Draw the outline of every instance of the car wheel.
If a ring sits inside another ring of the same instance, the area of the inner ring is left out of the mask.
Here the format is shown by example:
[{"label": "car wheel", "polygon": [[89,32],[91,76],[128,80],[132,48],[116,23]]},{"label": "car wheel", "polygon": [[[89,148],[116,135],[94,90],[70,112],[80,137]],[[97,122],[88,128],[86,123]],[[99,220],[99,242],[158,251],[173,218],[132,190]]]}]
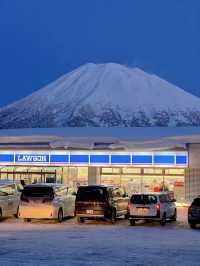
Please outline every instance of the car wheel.
[{"label": "car wheel", "polygon": [[30,218],[26,218],[25,220],[24,218],[24,222],[31,222],[31,219]]},{"label": "car wheel", "polygon": [[63,220],[63,210],[61,209],[59,209],[58,214],[57,220],[60,224]]},{"label": "car wheel", "polygon": [[166,223],[166,214],[164,213],[162,218],[160,222],[160,223],[163,227]]},{"label": "car wheel", "polygon": [[135,224],[135,220],[134,219],[130,219],[129,221],[131,226],[134,226]]},{"label": "car wheel", "polygon": [[2,209],[0,209],[0,221],[3,217],[2,216]]},{"label": "car wheel", "polygon": [[80,217],[77,217],[78,224],[79,223],[84,223],[85,219],[84,221],[84,218]]},{"label": "car wheel", "polygon": [[190,227],[193,229],[197,228],[196,227],[196,224],[194,223],[189,223]]},{"label": "car wheel", "polygon": [[112,224],[114,224],[116,221],[116,213],[115,209],[113,209],[111,215],[111,219],[110,219]]},{"label": "car wheel", "polygon": [[129,213],[128,213],[124,215],[124,218],[127,220],[129,217]]},{"label": "car wheel", "polygon": [[18,215],[19,211],[19,207],[17,210],[17,212],[18,213],[14,214],[14,216],[17,220],[19,217]]},{"label": "car wheel", "polygon": [[177,212],[175,208],[175,213],[174,214],[171,218],[172,221],[176,221],[177,219]]}]

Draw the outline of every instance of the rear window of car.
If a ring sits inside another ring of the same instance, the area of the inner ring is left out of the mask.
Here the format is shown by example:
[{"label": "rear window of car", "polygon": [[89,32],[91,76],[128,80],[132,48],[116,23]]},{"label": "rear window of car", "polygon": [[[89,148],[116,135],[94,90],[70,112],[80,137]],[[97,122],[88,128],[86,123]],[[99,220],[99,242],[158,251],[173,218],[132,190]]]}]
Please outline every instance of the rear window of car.
[{"label": "rear window of car", "polygon": [[106,189],[102,188],[90,187],[81,187],[83,188],[79,188],[77,193],[76,200],[79,201],[106,201],[107,199],[107,193]]},{"label": "rear window of car", "polygon": [[14,195],[15,193],[15,185],[13,184],[9,185],[0,187],[0,192],[5,194],[5,193],[9,195]]},{"label": "rear window of car", "polygon": [[193,203],[192,201],[192,206],[196,206],[200,207],[200,198],[195,198],[197,199],[194,199]]},{"label": "rear window of car", "polygon": [[53,188],[49,187],[25,187],[22,193],[21,197],[22,199],[25,198],[47,198],[52,199],[54,195],[54,193]]},{"label": "rear window of car", "polygon": [[168,194],[164,194],[159,196],[161,204],[162,203],[166,203],[170,201],[169,195]]},{"label": "rear window of car", "polygon": [[142,195],[133,195],[131,198],[131,203],[136,204],[156,204],[157,202],[157,197],[154,195],[144,195],[140,194]]}]

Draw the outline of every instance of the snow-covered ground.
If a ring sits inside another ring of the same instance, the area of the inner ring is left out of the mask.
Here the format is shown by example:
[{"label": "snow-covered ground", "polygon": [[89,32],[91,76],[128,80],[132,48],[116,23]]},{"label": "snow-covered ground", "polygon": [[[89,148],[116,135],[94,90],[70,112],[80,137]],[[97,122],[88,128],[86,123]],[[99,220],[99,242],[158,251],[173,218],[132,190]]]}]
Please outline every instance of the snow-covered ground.
[{"label": "snow-covered ground", "polygon": [[25,223],[22,221],[11,219],[4,221],[0,224],[0,266],[6,266],[17,265],[21,266],[26,265],[119,265],[188,265],[199,265],[200,257],[199,246],[200,248],[200,230],[193,230],[188,227],[186,216],[187,209],[179,209],[179,215],[177,223],[172,222],[168,223],[165,227],[161,227],[158,223],[140,224],[134,227],[129,226],[128,221],[120,220],[114,225],[104,222],[91,222],[81,225],[77,224],[75,219],[69,219],[61,224],[57,224],[53,222],[42,221],[35,221],[31,223]]}]

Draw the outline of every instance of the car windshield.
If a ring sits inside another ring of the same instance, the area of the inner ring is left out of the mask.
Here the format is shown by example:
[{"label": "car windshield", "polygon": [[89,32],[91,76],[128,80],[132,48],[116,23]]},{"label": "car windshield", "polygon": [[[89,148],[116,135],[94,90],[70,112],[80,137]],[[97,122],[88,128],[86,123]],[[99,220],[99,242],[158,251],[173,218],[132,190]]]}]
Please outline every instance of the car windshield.
[{"label": "car windshield", "polygon": [[197,206],[200,207],[200,198],[196,198],[196,200],[195,198],[192,204],[193,206]]},{"label": "car windshield", "polygon": [[140,194],[142,195],[133,195],[131,198],[131,203],[136,204],[156,204],[157,202],[157,197],[154,195],[144,195]]},{"label": "car windshield", "polygon": [[81,187],[83,188],[79,188],[77,194],[77,201],[106,201],[106,189],[102,188],[94,187]]},{"label": "car windshield", "polygon": [[34,186],[36,187],[32,186],[34,187],[25,187],[22,193],[21,198],[21,199],[28,198],[45,198],[52,199],[54,195],[54,193],[53,188],[49,187],[42,187]]}]

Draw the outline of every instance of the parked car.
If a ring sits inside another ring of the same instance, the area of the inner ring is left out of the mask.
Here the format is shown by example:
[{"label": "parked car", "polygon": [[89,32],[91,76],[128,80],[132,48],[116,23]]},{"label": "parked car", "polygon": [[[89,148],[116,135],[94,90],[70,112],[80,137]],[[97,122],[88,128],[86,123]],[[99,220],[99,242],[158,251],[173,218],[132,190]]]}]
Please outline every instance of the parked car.
[{"label": "parked car", "polygon": [[160,221],[161,225],[165,225],[167,219],[171,220],[176,221],[177,214],[176,209],[175,199],[171,199],[169,194],[165,192],[162,192],[158,193],[149,193],[133,194],[130,200],[129,207],[129,214],[130,224],[135,226],[135,222],[139,220],[153,220]]},{"label": "parked car", "polygon": [[197,224],[200,224],[200,197],[198,197],[194,199],[191,205],[188,209],[188,222],[191,228],[195,228]]},{"label": "parked car", "polygon": [[34,184],[25,186],[25,187],[22,193],[19,208],[18,216],[26,220],[27,221],[31,221],[31,219],[55,219],[59,222],[62,222],[63,218],[66,217],[74,216],[75,208],[75,196],[69,190],[67,186],[60,184],[48,184]]},{"label": "parked car", "polygon": [[113,223],[115,222],[116,218],[123,215],[127,217],[128,215],[128,205],[129,199],[126,193],[122,189],[118,187],[108,186],[96,185],[91,186],[80,186],[77,192],[75,209],[78,222],[83,223],[87,219],[104,219],[109,220]]},{"label": "parked car", "polygon": [[0,180],[0,218],[6,217],[13,216],[17,217],[18,209],[20,200],[21,192],[23,188],[18,182],[14,182],[7,180]]}]

